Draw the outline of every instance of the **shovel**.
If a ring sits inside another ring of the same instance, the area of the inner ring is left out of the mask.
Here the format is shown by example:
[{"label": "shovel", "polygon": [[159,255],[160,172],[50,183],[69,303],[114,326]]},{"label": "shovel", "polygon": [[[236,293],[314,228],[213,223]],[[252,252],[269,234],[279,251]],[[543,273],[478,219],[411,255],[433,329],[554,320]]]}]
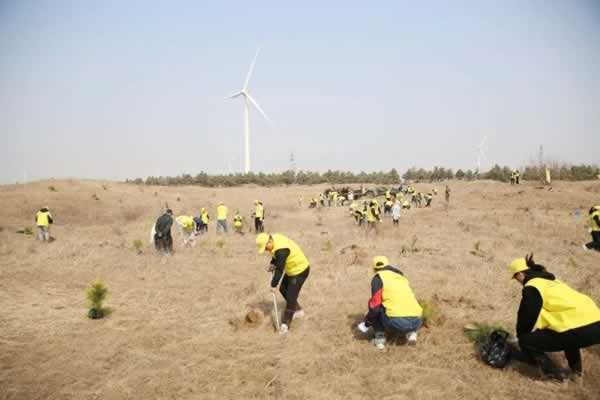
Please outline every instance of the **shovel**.
[{"label": "shovel", "polygon": [[[276,326],[275,326],[277,331],[279,331],[280,327],[279,316],[277,303],[276,294],[273,292],[271,292],[273,300],[274,310],[274,318]],[[274,274],[274,270],[270,272],[272,272],[273,276]]]}]

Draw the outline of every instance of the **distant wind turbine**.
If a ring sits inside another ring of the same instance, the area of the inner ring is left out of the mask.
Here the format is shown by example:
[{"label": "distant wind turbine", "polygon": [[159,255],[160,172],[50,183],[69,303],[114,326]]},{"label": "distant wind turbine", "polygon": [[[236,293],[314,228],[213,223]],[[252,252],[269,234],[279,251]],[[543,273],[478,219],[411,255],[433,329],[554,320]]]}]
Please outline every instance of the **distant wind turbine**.
[{"label": "distant wind turbine", "polygon": [[486,157],[487,146],[486,142],[487,140],[487,136],[484,136],[478,148],[477,167],[477,172],[481,174],[481,163]]},{"label": "distant wind turbine", "polygon": [[256,52],[254,59],[251,64],[245,81],[242,90],[227,97],[226,100],[235,98],[240,96],[244,96],[244,137],[245,143],[244,172],[247,174],[250,170],[250,159],[249,138],[250,134],[249,129],[249,102],[260,112],[267,122],[271,121],[255,100],[250,95],[248,91],[248,86],[260,49],[259,47]]}]

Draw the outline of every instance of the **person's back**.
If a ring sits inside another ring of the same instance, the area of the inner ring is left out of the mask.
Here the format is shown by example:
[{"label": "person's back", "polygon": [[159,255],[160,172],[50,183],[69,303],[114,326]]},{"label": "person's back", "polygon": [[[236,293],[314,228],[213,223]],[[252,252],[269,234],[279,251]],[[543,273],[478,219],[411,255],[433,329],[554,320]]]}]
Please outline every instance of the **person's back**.
[{"label": "person's back", "polygon": [[227,220],[227,208],[222,202],[217,208],[217,220]]},{"label": "person's back", "polygon": [[171,227],[173,223],[172,212],[169,208],[165,213],[158,218],[155,224],[155,232],[154,236],[155,248],[160,251],[163,251],[167,253],[172,252],[173,248],[173,243],[171,235]]},{"label": "person's back", "polygon": [[217,208],[217,222],[216,231],[218,234],[221,229],[226,233],[227,231],[227,207],[223,204],[225,203],[220,203],[220,204]]},{"label": "person's back", "polygon": [[47,207],[43,207],[37,212],[36,217],[36,223],[38,230],[38,239],[44,241],[50,241],[49,226],[51,224],[53,224],[53,219]]},{"label": "person's back", "polygon": [[156,222],[155,229],[156,233],[158,233],[162,235],[165,235],[170,232],[173,223],[173,219],[171,215],[169,213],[165,213],[159,217]]},{"label": "person's back", "polygon": [[401,207],[399,202],[395,202],[393,206],[392,207],[392,217],[394,224],[398,224],[399,218],[400,220],[401,211]]}]

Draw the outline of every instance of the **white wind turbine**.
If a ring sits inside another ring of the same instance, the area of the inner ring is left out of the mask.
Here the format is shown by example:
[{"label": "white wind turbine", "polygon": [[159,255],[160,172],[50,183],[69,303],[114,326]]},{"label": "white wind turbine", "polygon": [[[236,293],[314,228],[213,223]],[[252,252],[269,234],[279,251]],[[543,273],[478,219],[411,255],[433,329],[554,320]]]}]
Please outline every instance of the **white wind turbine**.
[{"label": "white wind turbine", "polygon": [[244,111],[244,133],[245,147],[244,170],[246,174],[250,171],[250,160],[249,137],[250,134],[249,129],[249,103],[251,103],[262,115],[269,123],[271,121],[255,100],[250,95],[248,92],[248,84],[252,74],[256,60],[258,56],[260,49],[257,49],[255,57],[251,64],[245,81],[242,90],[230,96],[226,97],[226,99],[232,99],[243,95],[245,104]]},{"label": "white wind turbine", "polygon": [[487,136],[484,136],[478,148],[477,165],[477,170],[478,174],[481,174],[481,165],[482,161],[486,158],[487,146]]}]

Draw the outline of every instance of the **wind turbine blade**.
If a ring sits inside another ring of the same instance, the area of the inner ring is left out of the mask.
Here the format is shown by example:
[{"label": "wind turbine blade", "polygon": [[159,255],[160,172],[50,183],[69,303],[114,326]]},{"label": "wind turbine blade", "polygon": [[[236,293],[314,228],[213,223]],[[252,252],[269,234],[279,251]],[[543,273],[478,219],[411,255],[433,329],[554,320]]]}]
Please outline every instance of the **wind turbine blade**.
[{"label": "wind turbine blade", "polygon": [[261,108],[255,100],[248,94],[246,94],[246,97],[252,104],[262,115],[267,121],[267,122],[271,123],[272,122],[268,116],[266,114]]},{"label": "wind turbine blade", "polygon": [[246,91],[256,62],[256,60],[260,51],[260,48],[258,48],[256,52],[255,56],[250,66],[242,91]]},{"label": "wind turbine blade", "polygon": [[226,101],[228,99],[232,99],[237,97],[243,94],[242,92],[239,92],[235,93],[229,96],[225,97]]}]

